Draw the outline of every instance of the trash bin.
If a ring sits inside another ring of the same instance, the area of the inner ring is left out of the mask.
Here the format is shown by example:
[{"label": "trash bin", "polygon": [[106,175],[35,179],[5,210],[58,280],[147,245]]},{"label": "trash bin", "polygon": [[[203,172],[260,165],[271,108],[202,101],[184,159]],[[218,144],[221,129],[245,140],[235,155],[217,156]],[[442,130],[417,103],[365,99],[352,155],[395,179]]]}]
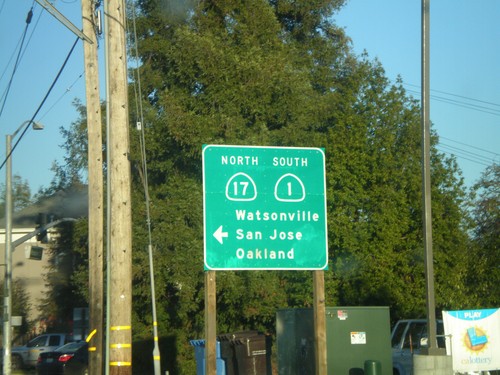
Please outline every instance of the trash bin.
[{"label": "trash bin", "polygon": [[[205,375],[205,340],[201,339],[199,340],[191,340],[190,343],[194,348],[195,352],[196,366],[196,371],[197,369],[196,375]],[[225,361],[221,357],[221,348],[220,343],[218,340],[216,343],[216,371],[217,375],[226,375]]]},{"label": "trash bin", "polygon": [[235,350],[235,341],[246,337],[259,335],[259,331],[241,331],[239,332],[235,332],[224,334],[218,335],[217,339],[220,343],[221,353],[221,357],[225,362],[226,371],[226,375],[239,375],[238,371],[236,355]]},{"label": "trash bin", "polygon": [[226,371],[226,375],[237,375],[236,360],[234,350],[234,344],[230,333],[225,335],[221,335],[217,336],[217,339],[220,343],[220,347],[221,357],[225,362]]},{"label": "trash bin", "polygon": [[271,344],[270,337],[263,334],[258,334],[244,337],[234,340],[234,346],[236,358],[237,370],[237,375],[263,375],[272,374],[271,365]]}]

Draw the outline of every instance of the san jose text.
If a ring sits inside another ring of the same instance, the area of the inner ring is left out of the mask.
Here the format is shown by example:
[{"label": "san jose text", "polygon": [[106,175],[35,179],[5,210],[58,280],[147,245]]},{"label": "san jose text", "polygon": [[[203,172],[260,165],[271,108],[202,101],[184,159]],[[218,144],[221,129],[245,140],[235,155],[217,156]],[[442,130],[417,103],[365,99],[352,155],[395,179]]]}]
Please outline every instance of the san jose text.
[{"label": "san jose text", "polygon": [[294,247],[281,246],[283,241],[292,242],[300,241],[304,238],[302,232],[298,231],[285,231],[276,229],[272,229],[267,233],[265,234],[261,231],[252,231],[239,228],[235,232],[235,238],[238,240],[250,241],[257,240],[255,241],[263,240],[278,241],[276,247],[280,246],[282,248],[253,247],[250,249],[245,249],[242,247],[238,247],[235,254],[237,259],[262,260],[281,260],[288,259],[293,260],[295,257]]}]

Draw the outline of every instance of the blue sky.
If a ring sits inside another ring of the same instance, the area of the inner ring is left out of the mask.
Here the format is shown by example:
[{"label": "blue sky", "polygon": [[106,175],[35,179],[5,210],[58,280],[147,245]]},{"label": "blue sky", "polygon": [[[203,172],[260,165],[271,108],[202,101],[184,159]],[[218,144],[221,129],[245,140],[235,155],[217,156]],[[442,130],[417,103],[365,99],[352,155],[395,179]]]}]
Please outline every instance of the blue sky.
[{"label": "blue sky", "polygon": [[[500,161],[500,1],[496,0],[430,0],[430,113],[431,121],[440,138],[439,150],[456,156],[466,182],[469,186],[479,179],[486,166]],[[377,58],[382,64],[389,79],[394,80],[400,75],[409,94],[420,100],[421,72],[421,0],[351,0],[335,17],[336,23],[345,28],[346,34],[351,37],[354,50],[359,54],[365,50],[372,59]]]},{"label": "blue sky", "polygon": [[[29,10],[33,6],[34,13],[25,38],[23,51],[9,90],[0,118],[0,157],[3,163],[5,156],[5,135],[14,133],[22,123],[32,118],[48,91],[74,44],[76,36],[33,0],[0,0],[0,98],[0,109],[3,104],[26,25],[25,21]],[[60,133],[60,127],[69,128],[70,124],[77,119],[78,115],[72,103],[76,97],[85,102],[85,86],[83,56],[83,42],[79,41],[69,59],[65,68],[35,120],[44,125],[45,129],[41,131],[28,130],[13,153],[12,164],[13,174],[18,174],[29,182],[33,194],[42,186],[48,187],[54,174],[49,170],[54,160],[62,161],[63,151],[60,147],[64,141]],[[55,1],[56,8],[81,30],[81,0]],[[0,172],[0,182],[5,183],[5,167]]]},{"label": "blue sky", "polygon": [[[431,104],[430,108],[431,120],[441,139],[440,151],[457,154],[459,164],[469,186],[478,179],[485,167],[495,161],[500,163],[500,16],[500,0],[431,0]],[[0,0],[0,109],[3,104],[25,26],[26,15],[33,5],[34,13],[24,44],[24,49],[0,116],[0,159],[5,159],[5,136],[12,133],[25,121],[31,119],[47,92],[77,37],[33,0]],[[334,18],[352,39],[352,48],[359,54],[366,50],[371,59],[378,58],[392,81],[400,74],[409,93],[420,99],[420,52],[421,0],[351,0]],[[35,119],[46,127],[43,131],[28,130],[13,155],[13,172],[28,180],[33,194],[42,186],[48,186],[53,176],[50,168],[54,160],[62,161],[63,151],[60,147],[64,141],[60,134],[60,127],[68,128],[78,117],[72,102],[76,97],[85,102],[83,67],[83,42],[79,41],[64,70],[43,107]],[[58,0],[54,4],[72,23],[81,28],[81,0]],[[0,183],[5,182],[5,169],[0,170]]]}]

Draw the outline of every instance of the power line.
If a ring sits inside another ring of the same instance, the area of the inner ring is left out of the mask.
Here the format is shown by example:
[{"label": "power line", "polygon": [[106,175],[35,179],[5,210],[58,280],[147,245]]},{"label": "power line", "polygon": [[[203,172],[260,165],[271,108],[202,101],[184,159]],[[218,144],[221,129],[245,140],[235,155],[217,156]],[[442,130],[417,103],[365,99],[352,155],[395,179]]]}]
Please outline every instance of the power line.
[{"label": "power line", "polygon": [[[455,97],[477,102],[493,106],[496,106],[500,108],[500,104],[487,101],[473,98],[452,93],[440,90],[432,89],[430,89],[430,91],[439,93]],[[404,84],[402,85],[415,87],[420,89],[420,86],[418,85],[407,83],[402,83]]]},{"label": "power line", "polygon": [[466,150],[445,144],[440,143],[437,147],[442,149],[444,151],[451,154],[466,160],[479,164],[487,166],[493,163],[494,160],[475,153],[470,152]]},{"label": "power line", "polygon": [[[32,38],[38,24],[41,18],[42,12],[40,12],[38,16],[37,20],[32,30],[27,42],[23,50],[23,46],[20,46],[24,40],[26,35],[26,28],[23,32],[19,40],[10,57],[8,62],[5,67],[5,68],[0,77],[0,80],[2,80],[12,60],[16,54],[16,51],[19,47],[18,58],[18,62],[15,67],[16,70],[18,65],[19,66],[26,51]],[[7,93],[3,93],[2,98]],[[33,10],[33,5],[30,9]]]},{"label": "power line", "polygon": [[437,147],[443,152],[447,154],[451,155],[457,158],[463,159],[486,167],[491,165],[491,163],[485,163],[476,159],[465,156],[455,152],[449,150],[443,149],[438,145]]},{"label": "power line", "polygon": [[3,112],[13,80],[14,77],[20,60],[22,49],[27,32],[29,25],[31,22],[32,17],[33,13],[33,8],[31,8],[27,15],[25,28],[23,32],[23,35],[21,43],[14,67],[12,72],[11,77],[7,86],[6,92],[4,98],[0,111],[0,119]]},{"label": "power line", "polygon": [[[500,110],[479,105],[465,102],[440,96],[434,95],[430,95],[431,99],[460,107],[477,111],[497,116],[500,116]],[[420,92],[415,90],[407,89],[407,91],[411,93],[420,94]]]},{"label": "power line", "polygon": [[[489,114],[496,116],[500,116],[500,104],[495,103],[488,101],[477,99],[440,90],[431,89],[430,91],[452,97],[452,98],[436,95],[430,95],[431,99],[460,107],[477,111]],[[465,149],[440,142],[437,147],[446,153],[462,159],[470,161],[481,165],[488,166],[493,162],[495,162],[495,158],[500,157],[499,153],[493,152],[485,149],[444,137],[440,136],[441,139],[456,143],[466,147],[492,155],[492,157],[488,157]],[[421,86],[407,83],[403,83],[403,85],[413,87],[419,88]],[[409,89],[406,90],[411,93],[420,94],[420,91]],[[456,98],[464,100],[452,99]]]},{"label": "power line", "polygon": [[26,133],[30,126],[45,103],[47,99],[58,80],[67,63],[75,48],[78,41],[79,41],[79,37],[77,37],[65,60],[62,65],[54,80],[42,101],[30,120],[11,149],[8,155],[6,155],[5,159],[0,166],[0,170],[3,168],[7,161],[10,157]]},{"label": "power line", "polygon": [[[32,29],[31,33],[21,53],[18,65],[20,65],[21,62],[27,50],[31,40],[36,30],[42,16],[43,12],[40,12],[37,19],[35,24]],[[2,80],[10,65],[12,60],[16,54],[16,50],[18,49],[20,44],[23,39],[23,38],[24,33],[19,39],[19,40],[10,57],[0,77],[0,81]],[[2,96],[2,99],[6,93],[4,92]]]},{"label": "power line", "polygon": [[440,136],[440,139],[444,139],[452,142],[466,146],[483,152],[489,153],[493,155],[498,157],[500,154],[495,152],[491,151],[478,147],[474,146],[461,142],[442,136]]},{"label": "power line", "polygon": [[76,83],[83,77],[84,73],[81,73],[74,81],[64,92],[54,103],[54,104],[45,111],[44,114],[40,116],[39,120],[43,119],[64,97],[68,94]]},{"label": "power line", "polygon": [[5,0],[3,0],[1,5],[0,6],[0,15],[1,15],[5,4]]},{"label": "power line", "polygon": [[24,33],[19,39],[18,43],[17,43],[16,47],[12,53],[10,58],[3,71],[0,77],[0,81],[2,80],[9,67],[12,60],[16,54],[16,51],[20,44],[23,39]]}]

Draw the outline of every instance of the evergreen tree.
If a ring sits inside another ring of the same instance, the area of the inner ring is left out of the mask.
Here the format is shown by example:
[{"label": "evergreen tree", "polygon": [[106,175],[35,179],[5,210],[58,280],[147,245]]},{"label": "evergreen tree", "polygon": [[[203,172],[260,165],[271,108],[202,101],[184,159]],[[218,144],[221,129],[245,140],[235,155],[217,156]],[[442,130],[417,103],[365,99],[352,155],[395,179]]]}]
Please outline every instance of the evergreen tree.
[{"label": "evergreen tree", "polygon": [[[331,269],[327,274],[329,304],[366,305],[389,305],[395,318],[424,315],[425,309],[425,283],[423,257],[421,180],[420,113],[418,103],[407,95],[400,82],[391,86],[381,65],[365,56],[354,57],[344,32],[331,22],[333,13],[341,5],[341,1],[244,1],[201,1],[184,22],[171,23],[156,1],[140,1],[142,14],[138,22],[142,85],[148,119],[145,125],[153,209],[154,237],[164,256],[160,279],[171,293],[164,298],[177,306],[166,327],[201,335],[202,300],[201,145],[218,143],[325,147],[327,157],[328,215]],[[313,303],[310,273],[237,273],[220,273],[218,286],[219,326],[227,330],[257,327],[273,331],[272,307],[309,306]],[[465,291],[455,287],[464,281],[464,266],[467,237],[462,221],[464,192],[454,163],[432,149],[433,197],[438,308],[464,305],[467,299]],[[267,287],[265,299],[262,294],[263,282]]]},{"label": "evergreen tree", "polygon": [[[22,323],[20,327],[16,327],[14,331],[13,342],[17,342],[17,338],[29,333],[32,326],[32,322],[26,319],[26,313],[31,307],[29,300],[29,296],[26,290],[24,283],[19,279],[17,278],[13,280],[12,289],[12,316],[22,316]],[[3,279],[0,285],[1,290],[3,290]],[[0,330],[3,335],[3,324]],[[2,316],[4,306],[1,306]]]},{"label": "evergreen tree", "polygon": [[[325,273],[328,305],[390,305],[393,318],[422,316],[425,311],[425,283],[423,263],[420,112],[418,102],[408,96],[400,82],[390,84],[380,63],[352,53],[349,40],[342,29],[334,25],[332,17],[342,4],[341,0],[281,1],[246,0],[188,1],[178,8],[173,1],[141,0],[136,21],[141,77],[143,120],[132,103],[132,119],[141,121],[144,128],[147,160],[152,235],[154,251],[157,311],[160,335],[175,337],[176,371],[182,375],[193,372],[193,351],[188,340],[203,337],[203,226],[201,172],[202,144],[231,144],[324,147],[327,156],[326,165],[330,270]],[[437,305],[439,309],[465,306],[471,299],[464,285],[467,268],[468,222],[464,206],[466,198],[456,163],[432,148],[432,196]],[[247,272],[221,272],[217,273],[218,332],[222,333],[245,329],[256,329],[273,333],[276,308],[312,306],[312,277],[310,272]],[[131,160],[133,169],[134,261],[133,271],[134,335],[136,339],[150,336],[151,297],[149,279],[147,222],[139,135],[131,131]],[[80,144],[69,144],[71,158],[86,158]],[[66,135],[83,134],[83,129],[75,127]],[[83,269],[73,280],[86,281]],[[68,175],[79,175],[83,164]]]},{"label": "evergreen tree", "polygon": [[474,295],[477,299],[477,305],[484,308],[488,308],[497,307],[500,303],[500,190],[500,164],[493,164],[488,167],[474,187],[477,197],[473,211],[475,225],[473,238],[474,244],[473,250],[468,255],[467,261],[470,266],[470,272],[469,283],[471,287],[470,293]]},{"label": "evergreen tree", "polygon": [[[21,176],[15,174],[12,178],[12,198],[13,212],[17,212],[29,206],[32,202],[31,194],[31,190],[29,184],[27,180],[23,180]],[[5,217],[5,186],[3,183],[0,187],[0,218]]]},{"label": "evergreen tree", "polygon": [[75,223],[64,223],[58,226],[59,234],[46,250],[49,260],[49,266],[45,275],[45,280],[49,288],[41,300],[39,307],[41,313],[50,323],[49,329],[65,332],[71,332],[71,325],[74,308],[88,306],[88,266],[87,233],[88,229],[86,220],[80,220]]}]

